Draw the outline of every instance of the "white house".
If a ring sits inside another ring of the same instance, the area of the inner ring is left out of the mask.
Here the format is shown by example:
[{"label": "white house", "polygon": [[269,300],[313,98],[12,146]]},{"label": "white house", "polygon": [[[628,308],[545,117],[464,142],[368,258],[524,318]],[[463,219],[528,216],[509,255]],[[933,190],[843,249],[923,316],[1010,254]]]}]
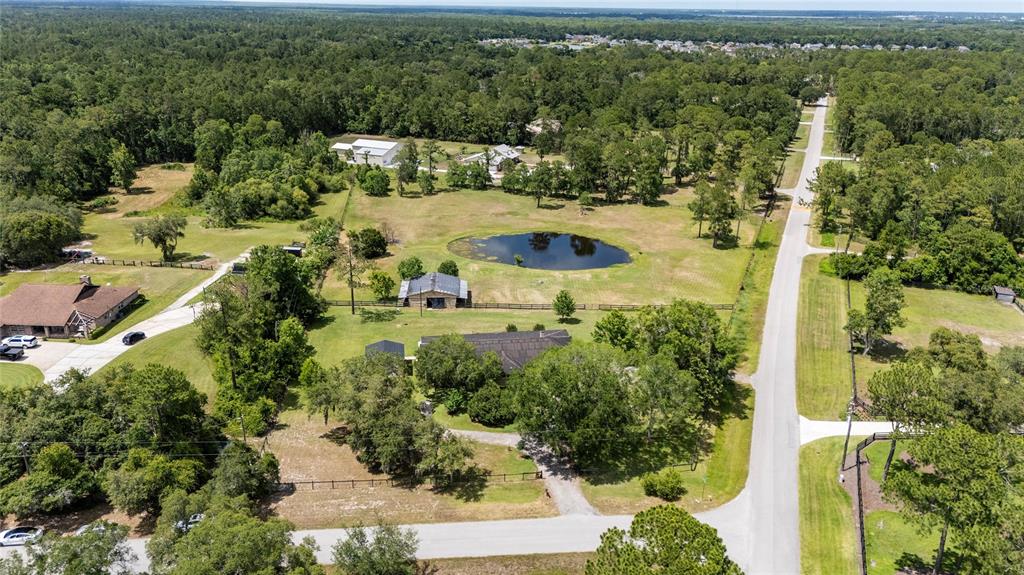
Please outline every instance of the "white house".
[{"label": "white house", "polygon": [[389,166],[393,164],[398,153],[402,147],[401,143],[393,141],[361,138],[351,143],[336,143],[330,147],[343,159],[355,163],[363,163],[380,166]]},{"label": "white house", "polygon": [[482,162],[489,156],[489,171],[495,173],[501,171],[501,164],[506,161],[510,161],[517,164],[520,160],[521,148],[514,148],[504,144],[492,147],[489,151],[468,155],[461,160],[463,164]]}]

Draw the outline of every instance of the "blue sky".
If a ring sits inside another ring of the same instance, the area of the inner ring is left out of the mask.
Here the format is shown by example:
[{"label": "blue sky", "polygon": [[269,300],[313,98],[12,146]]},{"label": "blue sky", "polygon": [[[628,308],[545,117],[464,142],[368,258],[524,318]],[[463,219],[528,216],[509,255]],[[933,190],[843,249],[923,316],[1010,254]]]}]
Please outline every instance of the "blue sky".
[{"label": "blue sky", "polygon": [[[723,0],[692,1],[688,0],[486,0],[296,0],[302,3],[314,3],[360,5],[433,6],[441,5],[452,6],[565,7],[571,8],[582,7],[606,8],[715,9],[738,10],[854,10],[913,11],[1024,12],[1024,0],[974,0],[968,3],[961,0]],[[286,4],[290,0],[266,0]]]}]

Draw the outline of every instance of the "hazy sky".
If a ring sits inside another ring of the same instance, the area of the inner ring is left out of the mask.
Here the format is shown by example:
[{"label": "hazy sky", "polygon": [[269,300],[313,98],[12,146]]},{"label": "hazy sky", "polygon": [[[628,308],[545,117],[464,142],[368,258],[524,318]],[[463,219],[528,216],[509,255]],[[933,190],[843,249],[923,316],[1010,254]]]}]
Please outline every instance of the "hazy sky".
[{"label": "hazy sky", "polygon": [[[456,6],[563,7],[630,8],[722,9],[731,10],[873,10],[896,11],[903,10],[930,11],[1003,12],[1024,12],[1024,0],[975,0],[968,2],[961,0],[735,0],[707,0],[703,1],[683,0],[437,0],[295,0],[302,3],[312,3],[366,5],[435,6],[439,5]],[[290,0],[264,0],[279,3],[286,3]]]}]

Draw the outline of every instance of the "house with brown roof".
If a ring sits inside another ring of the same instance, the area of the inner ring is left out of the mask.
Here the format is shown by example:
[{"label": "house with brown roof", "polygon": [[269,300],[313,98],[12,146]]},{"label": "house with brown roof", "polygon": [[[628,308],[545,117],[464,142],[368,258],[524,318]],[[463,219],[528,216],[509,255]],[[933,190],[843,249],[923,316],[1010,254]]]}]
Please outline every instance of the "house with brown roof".
[{"label": "house with brown roof", "polygon": [[34,335],[48,337],[87,337],[96,329],[107,325],[123,316],[139,295],[137,287],[98,286],[92,283],[90,276],[81,276],[79,284],[24,284],[18,287],[8,296],[0,299],[0,336],[21,335]]}]

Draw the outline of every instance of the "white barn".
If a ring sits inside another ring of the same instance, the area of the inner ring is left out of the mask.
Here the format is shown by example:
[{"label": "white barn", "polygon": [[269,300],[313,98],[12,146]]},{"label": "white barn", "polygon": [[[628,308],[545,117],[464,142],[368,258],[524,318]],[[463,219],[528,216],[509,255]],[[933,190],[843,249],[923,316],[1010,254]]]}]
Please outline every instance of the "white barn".
[{"label": "white barn", "polygon": [[343,159],[355,163],[364,163],[379,166],[389,166],[393,164],[398,153],[402,147],[401,143],[393,141],[361,138],[351,143],[336,143],[330,147]]}]

